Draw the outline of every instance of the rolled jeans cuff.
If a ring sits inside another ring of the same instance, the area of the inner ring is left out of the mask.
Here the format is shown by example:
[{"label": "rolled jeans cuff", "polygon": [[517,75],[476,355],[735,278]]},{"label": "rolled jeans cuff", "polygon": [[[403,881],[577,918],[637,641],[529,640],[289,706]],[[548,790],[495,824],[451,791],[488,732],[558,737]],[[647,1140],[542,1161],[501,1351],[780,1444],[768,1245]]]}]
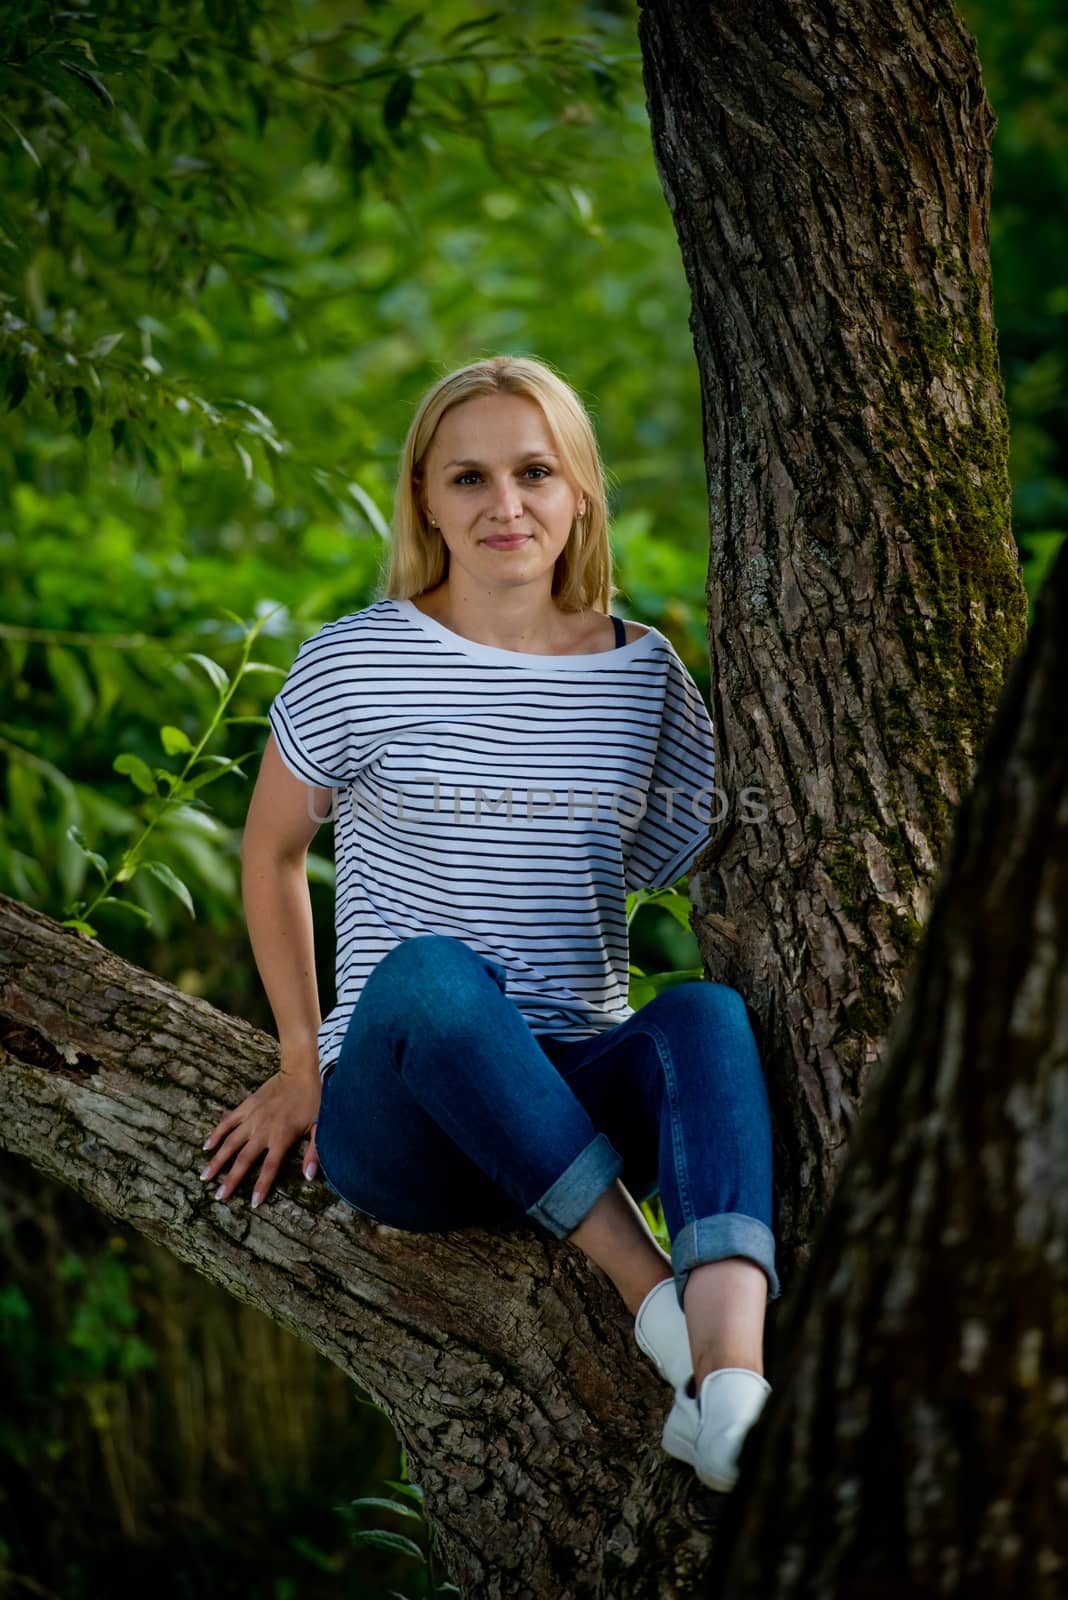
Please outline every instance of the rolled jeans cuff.
[{"label": "rolled jeans cuff", "polygon": [[683,1308],[683,1297],[689,1273],[696,1266],[733,1256],[745,1256],[761,1267],[769,1278],[768,1297],[772,1301],[780,1296],[781,1290],[775,1266],[775,1243],[773,1233],[761,1220],[741,1213],[724,1213],[694,1220],[681,1228],[670,1248],[679,1305]]},{"label": "rolled jeans cuff", "polygon": [[622,1172],[624,1161],[606,1135],[601,1131],[580,1153],[538,1201],[528,1209],[527,1214],[542,1225],[557,1238],[564,1238],[580,1224],[594,1204]]}]

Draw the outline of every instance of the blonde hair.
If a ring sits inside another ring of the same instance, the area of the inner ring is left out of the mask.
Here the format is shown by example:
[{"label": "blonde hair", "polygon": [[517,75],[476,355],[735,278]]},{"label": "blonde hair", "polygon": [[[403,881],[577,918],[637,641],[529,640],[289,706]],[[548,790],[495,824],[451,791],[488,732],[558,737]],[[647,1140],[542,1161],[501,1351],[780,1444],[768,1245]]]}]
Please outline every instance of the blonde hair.
[{"label": "blonde hair", "polygon": [[443,377],[427,392],[417,410],[405,440],[394,500],[391,552],[379,598],[408,599],[436,586],[447,574],[449,553],[441,532],[429,524],[421,502],[425,460],[441,418],[449,408],[477,396],[504,393],[527,397],[539,405],[569,478],[586,498],[586,510],[574,520],[567,544],[555,563],[551,592],[560,610],[580,612],[595,608],[606,612],[618,590],[613,582],[604,472],[590,417],[576,391],[547,364],[531,357],[500,355],[480,359]]}]

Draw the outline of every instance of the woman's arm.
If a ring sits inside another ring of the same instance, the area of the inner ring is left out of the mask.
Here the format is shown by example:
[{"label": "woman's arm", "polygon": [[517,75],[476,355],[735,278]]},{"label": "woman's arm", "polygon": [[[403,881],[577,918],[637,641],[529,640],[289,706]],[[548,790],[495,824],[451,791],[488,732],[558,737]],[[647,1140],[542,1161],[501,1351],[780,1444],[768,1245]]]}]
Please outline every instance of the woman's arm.
[{"label": "woman's arm", "polygon": [[[321,1016],[315,965],[313,921],[306,863],[308,847],[329,807],[333,791],[309,787],[290,772],[280,757],[273,733],[269,735],[241,842],[242,900],[254,958],[274,1016],[281,1050],[281,1071],[304,1075],[319,1073],[317,1037]],[[315,815],[309,815],[309,798]]]},{"label": "woman's arm", "polygon": [[203,1181],[214,1180],[230,1161],[215,1198],[230,1197],[258,1156],[266,1151],[252,1199],[253,1207],[267,1198],[287,1151],[302,1134],[311,1134],[305,1158],[305,1176],[312,1179],[317,1168],[314,1132],[321,1100],[317,1034],[321,1019],[315,968],[313,924],[306,868],[307,849],[329,805],[332,790],[312,788],[293,775],[280,758],[273,734],[269,735],[241,843],[242,898],[255,960],[275,1018],[281,1049],[279,1071],[219,1121],[203,1145],[214,1153],[200,1175]]}]

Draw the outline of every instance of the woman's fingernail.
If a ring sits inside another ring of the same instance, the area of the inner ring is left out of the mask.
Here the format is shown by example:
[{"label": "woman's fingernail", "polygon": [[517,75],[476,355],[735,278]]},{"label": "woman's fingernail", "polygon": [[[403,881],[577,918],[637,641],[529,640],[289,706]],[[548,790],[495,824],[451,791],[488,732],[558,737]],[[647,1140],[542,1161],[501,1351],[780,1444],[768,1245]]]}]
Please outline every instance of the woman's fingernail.
[{"label": "woman's fingernail", "polygon": [[225,1184],[221,1184],[215,1193],[214,1199],[219,1199],[224,1197],[226,1192]]},{"label": "woman's fingernail", "polygon": [[209,1149],[212,1143],[212,1138],[210,1135],[204,1142],[202,1149]]},{"label": "woman's fingernail", "polygon": [[260,1203],[261,1198],[260,1193],[257,1191],[253,1193],[251,1203],[252,1207],[257,1207]]},{"label": "woman's fingernail", "polygon": [[210,1177],[211,1172],[210,1165],[208,1165],[200,1172],[199,1177],[201,1181],[205,1180]]},{"label": "woman's fingernail", "polygon": [[306,1180],[310,1181],[314,1178],[317,1168],[315,1163],[310,1163],[304,1170],[304,1175]]}]

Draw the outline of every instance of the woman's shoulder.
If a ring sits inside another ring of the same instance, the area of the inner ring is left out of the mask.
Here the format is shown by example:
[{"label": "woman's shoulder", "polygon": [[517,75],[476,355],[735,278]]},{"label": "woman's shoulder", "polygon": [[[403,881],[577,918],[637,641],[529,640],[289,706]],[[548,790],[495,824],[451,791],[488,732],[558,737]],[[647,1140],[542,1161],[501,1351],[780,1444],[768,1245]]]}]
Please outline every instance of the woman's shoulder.
[{"label": "woman's shoulder", "polygon": [[396,618],[396,604],[390,599],[379,599],[369,603],[360,609],[349,611],[334,619],[320,624],[316,631],[308,635],[302,642],[302,650],[313,646],[324,648],[337,644],[342,644],[388,630]]},{"label": "woman's shoulder", "polygon": [[635,642],[639,639],[647,636],[651,630],[645,626],[625,619],[621,619],[624,624],[625,633],[626,637],[625,642],[629,644]]},{"label": "woman's shoulder", "polygon": [[[612,615],[592,609],[584,612],[573,614],[575,631],[571,647],[576,654],[590,654],[613,649],[617,646],[616,631]],[[631,644],[648,635],[653,630],[643,625],[620,617],[625,633],[624,644]]]}]

